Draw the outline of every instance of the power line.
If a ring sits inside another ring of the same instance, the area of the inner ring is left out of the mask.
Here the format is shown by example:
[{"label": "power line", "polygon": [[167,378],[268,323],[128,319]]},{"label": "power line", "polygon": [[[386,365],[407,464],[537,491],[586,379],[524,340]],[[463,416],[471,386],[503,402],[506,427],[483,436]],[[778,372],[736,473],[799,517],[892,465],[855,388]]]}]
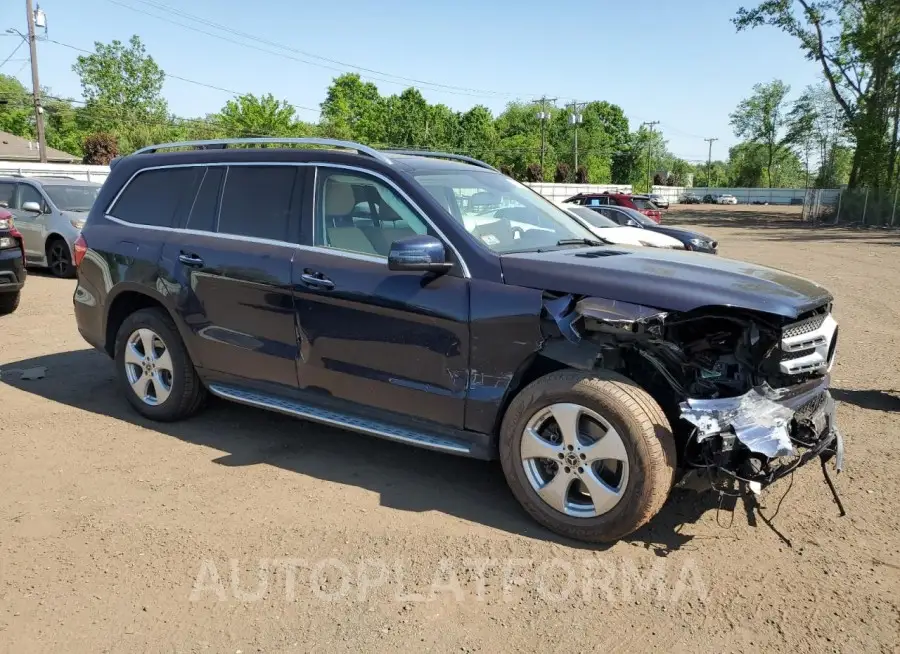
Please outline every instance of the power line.
[{"label": "power line", "polygon": [[[162,71],[165,77],[215,90],[226,92],[236,96],[246,95],[243,92],[198,81]],[[89,54],[95,54],[97,52],[51,39],[46,39],[47,42],[51,43],[77,51]],[[319,109],[299,105],[291,104],[294,108],[311,112],[320,113]]]},{"label": "power line", "polygon": [[20,41],[19,43],[0,65],[1,69],[6,63],[10,61],[13,56],[17,53],[24,43],[24,41]]},{"label": "power line", "polygon": [[[370,73],[365,78],[396,85],[407,86],[412,83],[450,94],[497,99],[519,95],[527,96],[532,94],[517,94],[509,92],[491,91],[462,87],[395,75],[347,63],[313,54],[254,35],[227,27],[160,3],[155,3],[144,0],[133,0],[170,14],[174,14],[182,17],[240,37],[287,51],[303,55],[306,59],[230,38],[223,35],[208,31],[138,8],[117,0],[106,0],[112,4],[215,38],[262,52],[289,59],[310,65],[346,74],[349,69]],[[311,61],[307,58],[313,58],[332,63],[336,65]]]}]

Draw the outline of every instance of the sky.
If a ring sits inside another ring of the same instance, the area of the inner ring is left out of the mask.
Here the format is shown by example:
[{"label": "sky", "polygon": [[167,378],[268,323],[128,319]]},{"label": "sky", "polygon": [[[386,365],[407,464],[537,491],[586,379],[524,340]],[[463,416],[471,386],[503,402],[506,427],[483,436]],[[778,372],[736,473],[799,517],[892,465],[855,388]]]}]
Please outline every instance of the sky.
[{"label": "sky", "polygon": [[[658,121],[672,153],[689,161],[707,160],[707,137],[716,137],[712,158],[726,159],[728,148],[737,142],[728,116],[756,83],[779,78],[792,87],[792,98],[819,78],[816,64],[805,59],[794,40],[770,27],[737,34],[730,20],[741,5],[754,5],[756,0],[554,0],[340,0],[328,2],[301,0],[43,0],[39,3],[47,18],[48,38],[66,45],[43,41],[38,44],[40,83],[58,96],[81,99],[80,81],[71,68],[80,53],[71,47],[93,50],[94,42],[126,41],[136,33],[165,72],[219,89],[167,77],[164,93],[172,113],[192,118],[219,110],[234,93],[270,93],[295,105],[300,118],[314,122],[330,81],[342,72],[358,72],[388,95],[415,85],[429,101],[463,111],[478,103],[498,114],[509,101],[555,96],[560,102],[604,100],[621,106],[634,130],[642,121]],[[3,34],[9,27],[26,32],[25,0],[5,0],[0,5],[0,62],[22,42],[17,35]],[[32,88],[25,44],[0,69],[0,73],[13,74]],[[208,22],[249,35],[242,36],[210,26]]]}]

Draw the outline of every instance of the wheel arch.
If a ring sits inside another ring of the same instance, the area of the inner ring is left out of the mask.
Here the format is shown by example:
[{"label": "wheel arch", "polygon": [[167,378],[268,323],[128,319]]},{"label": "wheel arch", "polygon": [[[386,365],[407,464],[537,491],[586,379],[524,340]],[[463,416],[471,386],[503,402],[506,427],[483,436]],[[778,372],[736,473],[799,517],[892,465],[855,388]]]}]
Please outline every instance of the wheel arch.
[{"label": "wheel arch", "polygon": [[68,240],[62,234],[57,231],[53,231],[46,235],[43,251],[49,263],[49,254],[48,249],[51,243],[56,240],[60,240],[64,242],[70,253],[70,257],[74,257],[74,253],[71,245]]},{"label": "wheel arch", "polygon": [[115,353],[115,341],[118,330],[127,317],[137,311],[149,308],[157,308],[167,313],[175,325],[192,361],[196,361],[192,347],[187,331],[177,318],[176,312],[171,308],[161,294],[144,286],[126,284],[121,286],[116,292],[110,294],[107,299],[108,308],[106,312],[104,328],[104,349],[109,356],[113,357]]}]

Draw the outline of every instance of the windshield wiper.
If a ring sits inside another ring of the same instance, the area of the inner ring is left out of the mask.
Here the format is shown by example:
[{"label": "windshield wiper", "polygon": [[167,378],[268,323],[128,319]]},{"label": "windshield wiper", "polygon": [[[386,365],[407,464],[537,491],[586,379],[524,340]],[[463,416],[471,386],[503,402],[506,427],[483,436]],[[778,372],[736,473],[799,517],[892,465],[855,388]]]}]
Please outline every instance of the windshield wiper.
[{"label": "windshield wiper", "polygon": [[604,244],[608,244],[611,242],[604,239],[572,238],[568,239],[562,239],[557,242],[557,246],[578,245],[599,246]]}]

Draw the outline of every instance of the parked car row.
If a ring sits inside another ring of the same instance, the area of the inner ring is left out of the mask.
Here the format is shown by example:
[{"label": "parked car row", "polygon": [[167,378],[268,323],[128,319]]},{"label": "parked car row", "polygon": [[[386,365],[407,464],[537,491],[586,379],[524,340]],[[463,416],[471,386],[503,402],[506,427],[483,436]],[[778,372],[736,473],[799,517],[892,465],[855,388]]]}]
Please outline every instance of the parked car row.
[{"label": "parked car row", "polygon": [[602,193],[580,193],[568,198],[563,202],[588,207],[619,206],[629,208],[640,212],[650,218],[657,223],[661,222],[662,215],[658,207],[652,200],[649,195],[642,195],[604,192]]},{"label": "parked car row", "polygon": [[[644,207],[582,201],[565,210],[483,162],[451,154],[385,151],[353,143],[320,139],[239,139],[152,146],[115,161],[73,249],[78,279],[73,299],[77,328],[86,341],[110,357],[126,399],[143,417],[163,421],[186,419],[200,411],[209,395],[423,448],[483,459],[499,459],[512,494],[536,521],[558,534],[588,542],[623,538],[653,518],[668,496],[678,470],[697,469],[766,486],[820,455],[842,458],[843,448],[827,383],[838,334],[826,288],[781,271],[667,247],[612,247],[603,243],[620,237],[655,243],[665,233]],[[290,148],[246,148],[261,141]]]}]

